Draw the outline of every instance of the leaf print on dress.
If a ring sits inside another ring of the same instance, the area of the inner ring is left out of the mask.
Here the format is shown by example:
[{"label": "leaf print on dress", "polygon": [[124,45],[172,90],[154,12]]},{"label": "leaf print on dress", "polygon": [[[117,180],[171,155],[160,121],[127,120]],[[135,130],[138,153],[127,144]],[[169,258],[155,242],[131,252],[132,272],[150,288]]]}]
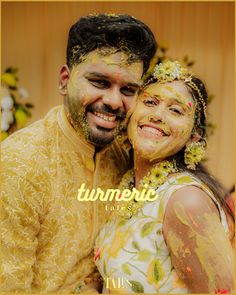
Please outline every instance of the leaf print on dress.
[{"label": "leaf print on dress", "polygon": [[143,285],[139,282],[131,280],[129,280],[129,282],[131,285],[131,289],[136,293],[144,293],[144,289]]},{"label": "leaf print on dress", "polygon": [[132,244],[133,248],[139,251],[140,249],[140,248],[137,242],[135,241],[133,241]]},{"label": "leaf print on dress", "polygon": [[159,286],[159,282],[164,278],[165,274],[165,272],[162,265],[158,259],[156,258],[149,264],[147,272],[147,279],[150,284],[154,284],[157,289]]},{"label": "leaf print on dress", "polygon": [[141,230],[141,234],[140,232],[142,238],[146,237],[148,235],[153,231],[156,224],[156,222],[151,221],[153,222],[148,222],[144,224]]},{"label": "leaf print on dress", "polygon": [[113,239],[112,239],[110,248],[107,249],[107,254],[115,258],[117,257],[121,249],[126,245],[127,239],[129,235],[129,231],[124,232],[120,230],[117,230],[115,234]]},{"label": "leaf print on dress", "polygon": [[130,275],[131,275],[131,271],[129,265],[125,263],[123,264],[122,265],[122,270],[125,274]]},{"label": "leaf print on dress", "polygon": [[142,250],[138,253],[138,255],[137,260],[142,261],[147,261],[149,260],[151,255],[150,251],[149,251],[145,249],[144,249]]},{"label": "leaf print on dress", "polygon": [[106,263],[106,260],[104,260],[103,265],[103,271],[106,277],[107,277]]},{"label": "leaf print on dress", "polygon": [[159,204],[157,216],[158,216],[157,221],[157,223],[161,223],[163,222],[165,209],[164,207],[163,200],[162,201],[161,199]]}]

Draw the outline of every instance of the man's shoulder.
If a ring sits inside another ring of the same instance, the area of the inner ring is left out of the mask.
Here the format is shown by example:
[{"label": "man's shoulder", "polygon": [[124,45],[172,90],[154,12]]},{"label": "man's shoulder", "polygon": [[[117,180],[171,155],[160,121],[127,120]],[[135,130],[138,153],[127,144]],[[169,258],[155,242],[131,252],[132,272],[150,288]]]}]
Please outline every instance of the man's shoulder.
[{"label": "man's shoulder", "polygon": [[1,144],[1,147],[3,159],[16,157],[29,158],[34,154],[38,154],[41,149],[44,149],[49,146],[50,141],[55,140],[54,134],[57,128],[57,113],[60,107],[55,107],[49,111],[45,117],[20,130],[17,131],[4,140]]}]

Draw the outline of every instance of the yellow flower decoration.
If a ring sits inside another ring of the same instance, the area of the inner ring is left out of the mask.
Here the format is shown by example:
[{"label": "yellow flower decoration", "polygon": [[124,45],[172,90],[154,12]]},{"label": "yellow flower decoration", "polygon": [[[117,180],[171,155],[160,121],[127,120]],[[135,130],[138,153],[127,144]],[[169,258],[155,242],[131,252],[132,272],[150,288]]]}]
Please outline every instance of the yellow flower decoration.
[{"label": "yellow flower decoration", "polygon": [[192,143],[186,147],[184,155],[184,161],[188,169],[196,170],[196,165],[201,161],[205,153],[205,148],[203,142],[194,142]]},{"label": "yellow flower decoration", "polygon": [[16,79],[14,75],[10,73],[3,73],[1,77],[2,84],[3,83],[4,83],[11,87],[15,87],[16,85]]},{"label": "yellow flower decoration", "polygon": [[142,180],[139,189],[141,190],[145,188],[145,184],[147,184],[149,188],[153,188],[156,189],[167,180],[168,175],[172,172],[173,173],[177,171],[176,165],[175,162],[174,162],[165,161],[157,165],[153,168],[151,170]]},{"label": "yellow flower decoration", "polygon": [[[142,179],[138,188],[139,192],[143,192],[145,189],[147,194],[149,188],[156,190],[161,185],[166,182],[170,173],[176,173],[178,170],[175,161],[169,162],[170,161],[165,161],[158,164],[152,168],[146,176]],[[117,211],[118,215],[124,218],[130,218],[140,210],[146,202],[140,201],[137,202],[133,199],[129,201],[122,202],[125,203],[122,210]],[[131,190],[134,188],[134,173],[133,169],[127,172],[123,177],[119,186],[119,188],[121,191],[128,188]],[[145,199],[145,194],[144,197]]]},{"label": "yellow flower decoration", "polygon": [[162,63],[161,63],[154,68],[153,75],[159,82],[171,82],[177,79],[178,80],[185,80],[189,75],[190,77],[190,73],[185,67],[184,69],[178,61],[167,61]]}]

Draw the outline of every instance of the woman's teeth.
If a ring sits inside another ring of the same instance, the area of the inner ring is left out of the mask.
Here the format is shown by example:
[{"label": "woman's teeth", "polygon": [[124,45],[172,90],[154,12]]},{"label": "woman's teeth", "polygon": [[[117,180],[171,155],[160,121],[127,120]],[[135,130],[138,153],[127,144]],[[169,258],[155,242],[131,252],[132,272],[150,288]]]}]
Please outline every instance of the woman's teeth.
[{"label": "woman's teeth", "polygon": [[164,136],[165,134],[159,130],[158,129],[146,126],[143,126],[142,129],[144,131],[149,132],[156,135],[160,136]]},{"label": "woman's teeth", "polygon": [[94,114],[98,117],[99,117],[106,121],[114,122],[116,120],[116,116],[109,116],[99,112],[94,112]]}]

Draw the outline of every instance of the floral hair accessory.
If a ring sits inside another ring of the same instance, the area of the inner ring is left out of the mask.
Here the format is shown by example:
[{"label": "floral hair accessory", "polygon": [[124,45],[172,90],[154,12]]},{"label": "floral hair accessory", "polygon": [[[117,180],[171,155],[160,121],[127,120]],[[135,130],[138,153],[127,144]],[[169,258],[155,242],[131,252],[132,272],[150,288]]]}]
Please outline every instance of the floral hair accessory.
[{"label": "floral hair accessory", "polygon": [[184,161],[188,169],[194,170],[196,169],[196,165],[201,161],[205,153],[205,146],[204,141],[202,142],[194,142],[187,146],[185,150],[184,157]]},{"label": "floral hair accessory", "polygon": [[185,80],[188,76],[192,75],[191,74],[187,69],[182,67],[180,63],[177,61],[166,61],[168,62],[161,63],[155,66],[153,73],[153,77],[157,79],[160,82],[171,82],[175,80]]}]

